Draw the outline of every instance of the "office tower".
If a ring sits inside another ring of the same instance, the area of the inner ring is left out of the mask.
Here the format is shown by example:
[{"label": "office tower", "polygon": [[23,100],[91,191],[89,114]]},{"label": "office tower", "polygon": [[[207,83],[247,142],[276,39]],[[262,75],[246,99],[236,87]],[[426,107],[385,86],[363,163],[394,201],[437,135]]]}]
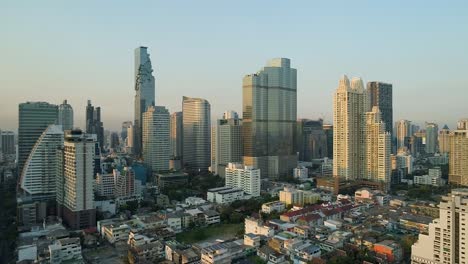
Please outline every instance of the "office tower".
[{"label": "office tower", "polygon": [[64,100],[62,104],[58,106],[58,124],[61,125],[63,130],[69,130],[73,129],[74,122],[74,118],[73,109],[70,104],[67,103],[67,100]]},{"label": "office tower", "polygon": [[293,168],[297,167],[297,156],[295,140],[297,113],[297,70],[290,67],[290,59],[284,58],[277,58],[269,61],[265,67],[255,74],[248,75],[243,78],[243,119],[242,132],[244,152],[243,160],[245,165],[259,168],[262,172],[262,177],[274,179],[281,177],[292,175]]},{"label": "office tower", "polygon": [[218,174],[224,178],[226,165],[230,162],[242,162],[242,122],[239,118],[237,113],[233,111],[228,111],[223,114],[223,118],[217,120],[216,124],[212,127],[211,142],[211,171],[216,174]]},{"label": "office tower", "polygon": [[10,131],[0,130],[0,152],[4,154],[5,155],[13,155],[16,153],[15,142],[15,137],[14,132]]},{"label": "office tower", "polygon": [[62,128],[60,125],[49,125],[38,139],[24,165],[20,178],[20,186],[25,195],[30,197],[35,201],[55,200],[57,171],[56,169],[58,165],[57,156],[57,152],[58,148],[62,147],[64,139]]},{"label": "office tower", "polygon": [[388,189],[390,185],[391,175],[391,137],[390,133],[386,131],[385,126],[386,125],[381,118],[381,112],[377,106],[373,106],[372,111],[365,114],[365,145],[366,151],[364,179],[376,182],[380,182]]},{"label": "office tower", "polygon": [[183,162],[186,167],[196,170],[207,170],[210,165],[211,160],[210,157],[210,146],[211,138],[210,127],[211,129],[210,120],[210,105],[207,100],[199,98],[192,98],[183,96],[183,113]]},{"label": "office tower", "polygon": [[299,153],[299,161],[310,161],[313,159],[319,159],[328,156],[327,147],[327,136],[323,128],[323,119],[315,120],[303,119],[299,119],[297,123],[297,131],[296,138],[297,150]]},{"label": "office tower", "polygon": [[381,118],[385,125],[386,132],[392,134],[393,122],[393,105],[392,88],[392,84],[385,83],[381,82],[368,82],[367,84],[368,100],[369,98],[370,108],[376,105],[379,109],[381,114]]},{"label": "office tower", "polygon": [[133,151],[133,143],[134,137],[133,133],[134,129],[133,125],[131,125],[127,128],[127,132],[126,145],[127,153],[132,153]]},{"label": "office tower", "polygon": [[131,167],[124,167],[121,171],[114,169],[113,172],[115,180],[115,189],[114,193],[116,197],[127,197],[132,196],[136,194],[135,189],[135,173]]},{"label": "office tower", "polygon": [[438,135],[439,151],[441,154],[448,153],[450,150],[450,131],[447,125],[445,125],[439,133]]},{"label": "office tower", "polygon": [[420,135],[422,134],[420,133],[415,133],[410,139],[410,150],[412,155],[416,157],[418,157],[424,150],[424,146],[423,141],[424,137]]},{"label": "office tower", "polygon": [[432,154],[437,152],[438,150],[438,125],[434,123],[426,123],[426,145],[425,143],[426,149],[426,153],[428,153]]},{"label": "office tower", "polygon": [[122,124],[122,130],[120,134],[121,139],[124,141],[126,141],[128,136],[128,130],[132,125],[132,121],[124,121]]},{"label": "office tower", "polygon": [[96,213],[94,205],[94,196],[93,189],[95,169],[94,168],[94,160],[96,149],[96,143],[97,139],[96,135],[85,134],[80,130],[65,131],[64,147],[58,154],[59,161],[57,184],[57,202],[59,210],[59,215],[71,229],[84,229],[96,226]]},{"label": "office tower", "polygon": [[148,55],[147,47],[140,47],[135,49],[135,92],[136,90],[135,99],[134,124],[134,154],[141,157],[142,147],[142,121],[143,113],[146,112],[148,107],[155,105],[155,79],[152,73],[153,71],[149,54]]},{"label": "office tower", "polygon": [[101,120],[101,108],[99,107],[95,107],[91,104],[91,100],[88,100],[86,110],[86,133],[89,134],[96,134],[97,138],[97,142],[99,143],[99,147],[104,150],[104,132],[103,123]]},{"label": "office tower", "polygon": [[24,165],[32,149],[44,131],[49,125],[57,123],[58,115],[58,106],[43,102],[28,102],[19,104],[19,118],[18,141],[18,172],[21,173]]},{"label": "office tower", "polygon": [[255,169],[250,166],[244,166],[240,163],[228,163],[225,168],[225,187],[240,188],[246,193],[255,197],[260,196],[261,178],[261,173],[260,169]]},{"label": "office tower", "polygon": [[411,264],[438,264],[453,263],[464,264],[468,263],[468,237],[466,229],[468,225],[468,189],[452,189],[451,194],[443,197],[439,205],[439,218],[432,221],[429,225],[428,234],[419,234],[419,238],[417,242],[412,245],[411,256]]},{"label": "office tower", "polygon": [[458,127],[461,128],[450,132],[450,139],[449,162],[449,182],[457,185],[468,186],[468,127],[459,125]]},{"label": "office tower", "polygon": [[404,120],[399,120],[396,124],[396,130],[397,150],[399,150],[405,147],[409,148],[408,144],[412,135],[412,129],[411,121],[402,119]]},{"label": "office tower", "polygon": [[333,145],[333,173],[334,177],[338,177],[344,180],[353,180],[362,178],[364,173],[365,151],[364,115],[367,111],[368,107],[366,92],[364,88],[361,78],[353,78],[351,84],[347,76],[343,76],[340,81],[338,88],[335,92],[333,106],[334,104]]},{"label": "office tower", "polygon": [[171,153],[171,157],[176,158],[181,158],[183,154],[183,116],[182,112],[175,112],[171,114],[170,121],[170,133]]},{"label": "office tower", "polygon": [[329,159],[333,159],[333,125],[329,124],[324,124],[323,127],[323,129],[327,139],[327,156]]},{"label": "office tower", "polygon": [[142,126],[142,144],[142,153],[144,161],[152,171],[156,172],[169,170],[170,146],[170,116],[168,110],[163,106],[150,106],[147,111],[143,113]]},{"label": "office tower", "polygon": [[119,136],[117,132],[111,132],[110,137],[110,148],[114,149],[118,148],[120,144],[119,140]]}]

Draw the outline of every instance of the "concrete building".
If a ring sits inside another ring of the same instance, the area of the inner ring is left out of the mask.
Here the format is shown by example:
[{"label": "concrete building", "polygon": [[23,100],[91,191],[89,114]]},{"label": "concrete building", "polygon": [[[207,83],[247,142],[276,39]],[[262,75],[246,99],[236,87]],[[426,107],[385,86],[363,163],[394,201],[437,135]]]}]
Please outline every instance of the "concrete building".
[{"label": "concrete building", "polygon": [[98,173],[96,177],[96,192],[99,196],[104,197],[114,197],[115,185],[115,181],[114,174],[112,173],[106,173],[102,174]]},{"label": "concrete building", "polygon": [[411,264],[431,264],[454,263],[464,264],[468,263],[468,247],[466,246],[468,242],[467,228],[468,224],[468,189],[452,189],[451,194],[442,198],[439,207],[439,218],[432,221],[429,225],[428,234],[419,234],[419,239],[412,247]]},{"label": "concrete building", "polygon": [[438,150],[438,125],[434,123],[426,123],[426,136],[425,147],[426,153],[436,153]]},{"label": "concrete building", "polygon": [[284,190],[280,191],[279,194],[279,201],[287,205],[292,205],[303,206],[306,204],[313,204],[317,202],[321,198],[320,194],[309,191],[298,190],[296,189],[285,187]]},{"label": "concrete building", "polygon": [[101,108],[99,107],[95,107],[91,104],[91,100],[88,100],[86,108],[86,133],[89,134],[95,134],[97,137],[97,141],[101,150],[104,149],[105,145],[104,134],[103,122],[101,120]]},{"label": "concrete building", "polygon": [[228,111],[223,114],[223,118],[218,120],[212,128],[211,141],[211,171],[216,174],[218,174],[223,178],[225,174],[225,169],[229,162],[242,162],[242,136],[241,134],[242,122],[239,118],[237,113],[233,111]]},{"label": "concrete building", "polygon": [[182,112],[175,112],[171,114],[170,119],[170,139],[171,153],[170,153],[172,158],[182,158],[183,152],[183,116]]},{"label": "concrete building", "polygon": [[463,130],[461,129],[455,130],[450,133],[450,140],[449,163],[449,183],[459,185],[468,186],[468,127]]},{"label": "concrete building", "polygon": [[207,170],[211,162],[210,154],[211,142],[211,120],[210,105],[207,100],[199,98],[192,98],[184,96],[182,104],[183,112],[183,162],[186,167],[195,170]]},{"label": "concrete building", "polygon": [[50,264],[73,263],[82,263],[83,261],[82,253],[81,249],[80,238],[76,237],[72,238],[64,238],[56,240],[55,242],[48,247],[50,258]]},{"label": "concrete building", "polygon": [[68,104],[67,100],[64,100],[62,104],[58,106],[58,125],[62,125],[63,130],[69,130],[73,129],[74,122],[74,118],[73,109],[70,104]]},{"label": "concrete building", "polygon": [[253,197],[257,197],[260,196],[261,182],[261,174],[260,169],[255,169],[250,166],[244,166],[240,163],[228,163],[225,169],[225,187],[240,188],[245,192]]},{"label": "concrete building", "polygon": [[56,192],[57,166],[59,166],[59,158],[57,154],[58,149],[63,146],[64,136],[62,126],[58,125],[49,125],[39,138],[32,149],[28,158],[25,163],[19,179],[21,189],[25,195],[30,196],[34,200],[41,201],[52,200],[56,200]]},{"label": "concrete building", "polygon": [[135,178],[135,174],[134,170],[130,167],[124,167],[121,171],[114,169],[113,171],[113,175],[115,179],[115,192],[114,190],[115,197],[127,197],[134,196],[136,193]]},{"label": "concrete building", "polygon": [[15,136],[14,132],[10,131],[0,130],[0,154],[1,152],[4,156],[7,155],[15,155],[16,153],[15,140]]},{"label": "concrete building", "polygon": [[65,131],[64,149],[59,153],[61,162],[58,168],[59,174],[57,182],[57,202],[59,209],[59,215],[71,229],[83,229],[96,226],[96,214],[94,204],[94,195],[93,191],[94,175],[94,160],[97,136],[84,133],[80,130]]},{"label": "concrete building", "polygon": [[414,184],[427,185],[435,186],[438,187],[444,185],[445,185],[445,181],[442,177],[441,169],[437,167],[438,168],[429,169],[429,173],[428,175],[418,176],[414,176],[413,181]]},{"label": "concrete building", "polygon": [[392,134],[393,132],[393,96],[392,94],[393,88],[392,84],[380,82],[367,82],[367,89],[368,97],[370,104],[370,108],[377,107],[381,113],[381,118],[385,125],[385,132]]},{"label": "concrete building", "polygon": [[445,125],[439,132],[438,137],[439,149],[439,153],[443,154],[448,153],[449,153],[450,149],[450,131],[447,125]]},{"label": "concrete building", "polygon": [[390,186],[391,172],[391,135],[385,130],[385,124],[381,119],[381,113],[375,105],[370,112],[365,113],[366,120],[365,127],[365,150],[366,148],[365,157],[365,165],[363,178],[371,181],[384,183],[387,190]]},{"label": "concrete building", "polygon": [[327,142],[327,156],[329,159],[333,159],[333,125],[329,124],[324,124],[323,127],[324,132],[326,136]]},{"label": "concrete building", "polygon": [[124,142],[127,141],[128,133],[128,129],[133,126],[133,122],[131,121],[123,121],[122,124],[121,129],[122,129],[120,133],[120,137]]},{"label": "concrete building", "polygon": [[156,172],[169,170],[170,146],[170,117],[169,112],[164,106],[149,106],[146,112],[143,113],[142,136],[142,154],[144,161],[152,171]]},{"label": "concrete building", "polygon": [[323,128],[323,119],[314,120],[304,119],[299,119],[297,122],[297,132],[296,139],[297,149],[299,153],[299,161],[310,161],[313,159],[318,159],[323,158],[328,156],[327,136]]},{"label": "concrete building", "polygon": [[285,203],[278,201],[274,201],[268,203],[262,204],[262,209],[261,209],[263,213],[269,214],[273,212],[283,212],[285,209]]},{"label": "concrete building", "polygon": [[409,149],[410,147],[409,145],[410,139],[412,135],[412,128],[411,121],[407,120],[399,120],[396,124],[396,130],[397,150],[398,150],[405,147]]},{"label": "concrete building", "polygon": [[245,199],[244,192],[243,190],[239,188],[225,187],[218,187],[220,188],[215,188],[207,190],[207,200],[214,203],[223,204],[229,204],[235,201]]},{"label": "concrete building", "polygon": [[135,67],[134,71],[135,81],[135,85],[134,87],[136,92],[134,106],[135,106],[134,113],[134,120],[133,147],[134,153],[138,156],[140,156],[142,151],[142,125],[143,113],[147,111],[148,107],[156,105],[155,96],[155,79],[153,75],[153,70],[149,54],[146,47],[139,47],[134,50]]},{"label": "concrete building", "polygon": [[340,80],[338,88],[334,95],[333,107],[334,111],[333,123],[333,151],[334,155],[333,160],[333,176],[338,177],[343,180],[354,180],[362,178],[364,173],[365,159],[365,136],[364,129],[365,125],[364,118],[364,114],[368,109],[368,105],[367,95],[362,82],[361,78],[352,78],[351,84],[347,76],[343,76]]},{"label": "concrete building", "polygon": [[182,186],[184,186],[188,184],[188,180],[189,178],[188,174],[181,172],[169,172],[167,173],[160,173],[156,174],[156,178],[158,187],[161,189],[165,189],[173,187]]},{"label": "concrete building", "polygon": [[273,237],[273,236],[275,232],[273,227],[267,225],[262,221],[258,219],[249,217],[246,217],[244,221],[245,233],[246,234],[251,234],[264,236],[269,237]]},{"label": "concrete building", "polygon": [[243,78],[243,123],[242,127],[244,154],[243,160],[246,166],[252,166],[261,170],[263,177],[268,178],[276,179],[280,177],[291,175],[293,168],[297,166],[297,159],[295,139],[295,135],[297,115],[297,70],[290,67],[290,59],[284,58],[276,58],[268,62],[267,66],[263,68],[255,74],[248,75]]},{"label": "concrete building", "polygon": [[306,167],[302,166],[297,166],[299,167],[294,168],[293,173],[294,178],[300,179],[304,179],[308,178],[308,169]]},{"label": "concrete building", "polygon": [[48,126],[57,123],[58,115],[58,106],[43,102],[28,102],[19,104],[19,117],[18,140],[18,172],[22,174],[23,167],[37,141],[44,131]]},{"label": "concrete building", "polygon": [[378,254],[377,258],[378,257],[382,256],[387,263],[400,263],[403,259],[403,250],[400,244],[392,240],[385,240],[380,242],[373,245],[373,251]]}]

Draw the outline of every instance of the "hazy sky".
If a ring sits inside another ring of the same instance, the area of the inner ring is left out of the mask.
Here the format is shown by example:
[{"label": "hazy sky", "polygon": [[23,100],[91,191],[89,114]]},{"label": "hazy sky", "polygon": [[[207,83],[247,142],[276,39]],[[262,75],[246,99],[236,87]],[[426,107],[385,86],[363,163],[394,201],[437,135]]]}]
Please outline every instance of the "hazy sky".
[{"label": "hazy sky", "polygon": [[298,72],[298,117],[309,118],[324,117],[327,122],[331,122],[332,110],[332,96],[341,75],[360,76],[365,82],[377,80],[392,83],[394,96],[394,120],[403,118],[421,122],[432,119],[441,126],[446,123],[452,128],[457,120],[468,115],[468,1],[349,1],[252,1],[202,1],[11,1],[0,2],[0,128],[17,130],[18,103],[28,101],[46,101],[58,104],[67,98],[75,110],[75,125],[83,128],[86,100],[91,99],[94,105],[102,107],[105,129],[118,130],[122,121],[133,120],[134,78],[133,49],[141,45],[148,46],[156,79],[156,104],[167,106],[171,112],[181,110],[182,95],[206,98],[212,104],[212,117],[221,116],[224,110],[232,109],[241,112],[242,98],[241,82],[244,75],[258,71],[272,57],[288,57]]}]

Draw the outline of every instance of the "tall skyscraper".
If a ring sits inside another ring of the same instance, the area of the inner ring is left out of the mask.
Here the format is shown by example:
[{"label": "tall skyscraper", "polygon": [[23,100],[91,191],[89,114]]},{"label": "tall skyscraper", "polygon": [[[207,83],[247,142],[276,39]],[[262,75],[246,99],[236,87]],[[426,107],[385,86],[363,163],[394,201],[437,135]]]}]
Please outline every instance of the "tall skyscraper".
[{"label": "tall skyscraper", "polygon": [[134,170],[130,167],[125,167],[120,171],[115,169],[114,168],[113,173],[115,180],[115,188],[114,193],[116,197],[127,197],[135,195],[136,190],[135,189],[135,174]]},{"label": "tall skyscraper", "polygon": [[58,106],[43,102],[28,102],[19,104],[19,118],[18,141],[18,172],[22,174],[23,167],[35,144],[44,131],[49,125],[57,123],[58,115]]},{"label": "tall skyscraper", "polygon": [[323,119],[315,120],[303,119],[299,119],[297,125],[297,136],[296,134],[297,149],[299,153],[299,161],[310,161],[313,159],[319,159],[328,156],[327,137],[323,128]]},{"label": "tall skyscraper", "polygon": [[451,263],[464,264],[468,263],[468,237],[467,233],[468,219],[467,215],[468,209],[468,189],[452,189],[451,194],[442,198],[439,207],[439,218],[432,221],[429,225],[428,234],[419,234],[419,238],[417,242],[412,245],[411,256],[411,264],[440,264]]},{"label": "tall skyscraper", "polygon": [[453,184],[460,185],[468,187],[468,126],[459,125],[457,130],[450,132],[449,168],[449,182]]},{"label": "tall skyscraper", "polygon": [[457,124],[457,129],[460,130],[468,130],[468,119],[464,119],[460,120]]},{"label": "tall skyscraper", "polygon": [[70,104],[67,103],[67,100],[64,100],[62,104],[58,106],[58,124],[61,125],[63,130],[69,130],[73,129],[74,122],[74,118],[73,109]]},{"label": "tall skyscraper", "polygon": [[450,149],[450,131],[447,125],[445,125],[439,133],[438,138],[439,147],[439,151],[441,154],[445,153],[449,153]]},{"label": "tall skyscraper", "polygon": [[411,121],[402,119],[404,120],[399,120],[396,124],[396,132],[397,148],[398,150],[404,147],[405,147],[409,148],[409,142],[412,135],[412,128]]},{"label": "tall skyscraper", "polygon": [[165,171],[169,170],[170,146],[170,116],[168,110],[163,106],[150,106],[143,116],[142,130],[143,140],[142,150],[144,162],[155,172]]},{"label": "tall skyscraper", "polygon": [[96,134],[97,138],[97,142],[99,143],[99,147],[104,150],[104,132],[103,123],[101,120],[101,108],[99,107],[95,107],[91,104],[91,100],[88,100],[86,110],[86,133],[89,134]]},{"label": "tall skyscraper", "polygon": [[385,83],[381,82],[377,82],[367,82],[367,89],[369,102],[371,107],[377,106],[381,113],[382,121],[385,123],[386,131],[392,134],[393,124],[393,103],[392,88],[392,84]]},{"label": "tall skyscraper", "polygon": [[381,113],[378,107],[374,105],[371,112],[367,112],[365,115],[365,138],[366,136],[365,143],[366,151],[364,179],[376,182],[381,182],[387,190],[390,186],[391,174],[391,137],[390,133],[386,131],[385,126],[386,125],[381,118]]},{"label": "tall skyscraper", "polygon": [[184,96],[182,105],[183,111],[183,162],[186,167],[197,170],[207,170],[210,165],[211,160],[210,157],[210,149],[211,135],[210,130],[211,126],[210,115],[210,105],[207,100],[199,98],[192,98]]},{"label": "tall skyscraper", "polygon": [[5,155],[13,155],[16,153],[15,142],[15,135],[13,131],[10,131],[0,130],[0,152],[4,154]]},{"label": "tall skyscraper", "polygon": [[261,170],[263,177],[275,179],[285,176],[292,175],[293,168],[297,167],[297,155],[295,138],[297,114],[297,70],[290,67],[290,59],[284,58],[271,59],[265,67],[255,74],[248,75],[243,78],[243,119],[242,132],[244,151],[244,155],[243,159],[246,166],[252,166]]},{"label": "tall skyscraper", "polygon": [[223,114],[223,118],[217,120],[216,124],[212,127],[211,144],[211,171],[224,177],[227,164],[231,162],[242,162],[242,122],[239,118],[237,113],[233,111],[228,111]]},{"label": "tall skyscraper", "polygon": [[25,163],[20,176],[20,185],[21,189],[26,196],[30,196],[32,200],[40,201],[51,200],[55,200],[56,191],[57,167],[59,164],[57,158],[57,150],[63,146],[64,138],[62,127],[59,125],[49,125],[36,142]]},{"label": "tall skyscraper", "polygon": [[128,130],[132,125],[132,121],[124,121],[122,124],[122,129],[120,135],[121,139],[124,141],[126,141],[128,136]]},{"label": "tall skyscraper", "polygon": [[142,117],[144,112],[146,112],[148,107],[155,105],[155,79],[153,75],[153,71],[151,61],[146,47],[140,47],[135,49],[135,92],[136,90],[135,99],[134,126],[134,153],[139,157],[142,153]]},{"label": "tall skyscraper", "polygon": [[329,124],[324,124],[323,127],[323,129],[326,135],[327,141],[327,157],[331,159],[333,159],[333,125]]},{"label": "tall skyscraper", "polygon": [[58,167],[57,194],[57,201],[59,209],[59,214],[68,226],[74,229],[83,229],[96,226],[96,213],[94,205],[94,194],[93,190],[94,178],[94,160],[96,148],[96,136],[83,133],[81,130],[72,130],[65,132],[64,146],[58,155],[60,162]]},{"label": "tall skyscraper", "polygon": [[260,196],[261,178],[260,172],[261,173],[260,169],[255,169],[250,166],[244,166],[240,163],[228,163],[225,168],[225,184],[227,187],[238,188],[242,189],[246,193],[255,197]]},{"label": "tall skyscraper", "polygon": [[426,153],[431,153],[429,154],[436,153],[438,150],[438,125],[434,123],[426,123]]},{"label": "tall skyscraper", "polygon": [[171,157],[176,158],[181,158],[183,154],[183,116],[182,112],[175,112],[171,114],[170,121],[170,133],[171,153]]},{"label": "tall skyscraper", "polygon": [[339,82],[339,86],[335,93],[333,104],[334,108],[333,129],[333,175],[344,180],[353,180],[362,178],[364,173],[365,157],[365,135],[364,131],[365,123],[364,118],[368,108],[368,103],[365,89],[361,78],[353,78],[351,84],[347,76],[343,76]]}]

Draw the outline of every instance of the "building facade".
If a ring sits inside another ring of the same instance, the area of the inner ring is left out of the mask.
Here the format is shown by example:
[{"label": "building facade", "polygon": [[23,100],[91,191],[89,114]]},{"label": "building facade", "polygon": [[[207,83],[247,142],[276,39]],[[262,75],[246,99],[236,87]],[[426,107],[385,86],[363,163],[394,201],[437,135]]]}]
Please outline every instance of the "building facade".
[{"label": "building facade", "polygon": [[449,153],[450,149],[450,131],[447,125],[446,125],[439,131],[438,138],[439,148],[439,152],[442,154]]},{"label": "building facade", "polygon": [[380,82],[368,82],[367,85],[368,98],[370,103],[371,108],[375,106],[380,110],[381,114],[381,118],[385,125],[385,131],[391,134],[393,133],[393,92],[393,88],[392,84]]},{"label": "building facade", "polygon": [[313,159],[318,159],[323,158],[328,156],[328,151],[327,136],[323,128],[323,119],[315,120],[303,119],[299,119],[297,123],[297,136],[296,140],[297,144],[297,150],[299,154],[299,161],[310,161]]},{"label": "building facade", "polygon": [[97,141],[99,144],[99,146],[102,150],[104,147],[104,130],[103,123],[101,120],[101,108],[99,107],[95,107],[91,104],[91,100],[88,100],[86,108],[86,133],[89,134],[95,134],[97,137]]},{"label": "building facade", "polygon": [[431,154],[436,153],[438,150],[438,125],[434,123],[426,123],[426,128],[425,133],[426,131],[426,136],[425,147],[426,153]]},{"label": "building facade", "polygon": [[155,105],[155,79],[153,75],[153,70],[149,54],[146,47],[139,47],[134,50],[135,68],[135,85],[134,87],[136,92],[134,106],[135,106],[134,117],[134,131],[133,150],[136,155],[140,157],[142,150],[142,123],[143,113],[146,112],[149,106]]},{"label": "building facade", "polygon": [[405,147],[409,149],[409,145],[410,139],[412,135],[412,128],[411,121],[407,120],[399,120],[396,124],[396,132],[397,150],[398,150]]},{"label": "building facade", "polygon": [[0,152],[4,155],[12,155],[16,154],[15,139],[15,135],[13,131],[10,131],[0,130]]},{"label": "building facade", "polygon": [[169,112],[164,106],[150,106],[147,111],[143,114],[142,135],[143,135],[142,144],[142,152],[144,161],[153,172],[165,171],[169,170],[170,146],[170,117]]},{"label": "building facade", "polygon": [[207,100],[199,98],[192,98],[183,96],[183,107],[183,162],[185,167],[196,170],[207,170],[211,162],[210,154],[211,144],[211,120],[210,105]]},{"label": "building facade", "polygon": [[62,104],[58,106],[58,124],[61,125],[63,130],[69,130],[73,129],[74,121],[74,115],[72,105],[68,104],[67,100],[64,100]]},{"label": "building facade", "polygon": [[240,163],[228,163],[225,169],[225,183],[226,187],[239,188],[243,190],[246,193],[254,197],[260,196],[261,182],[261,176],[260,169],[255,169],[250,166],[244,166]]},{"label": "building facade", "polygon": [[224,113],[222,119],[217,120],[216,125],[212,127],[211,142],[211,171],[216,174],[218,174],[224,178],[226,165],[231,162],[242,162],[242,140],[241,121],[235,111],[229,111]]},{"label": "building facade", "polygon": [[173,158],[177,158],[181,159],[183,154],[183,113],[181,112],[175,112],[171,114],[170,121],[170,137],[171,153],[171,157]]},{"label": "building facade", "polygon": [[261,169],[263,177],[275,179],[285,176],[291,175],[293,169],[297,164],[297,159],[295,139],[295,135],[297,115],[297,70],[290,67],[290,59],[284,58],[273,59],[261,70],[255,74],[245,76],[243,80],[243,124],[242,128],[244,152],[243,160],[245,165]]},{"label": "building facade", "polygon": [[450,140],[449,163],[449,183],[464,186],[468,186],[468,127],[463,130],[461,129],[455,130],[450,133]]}]

